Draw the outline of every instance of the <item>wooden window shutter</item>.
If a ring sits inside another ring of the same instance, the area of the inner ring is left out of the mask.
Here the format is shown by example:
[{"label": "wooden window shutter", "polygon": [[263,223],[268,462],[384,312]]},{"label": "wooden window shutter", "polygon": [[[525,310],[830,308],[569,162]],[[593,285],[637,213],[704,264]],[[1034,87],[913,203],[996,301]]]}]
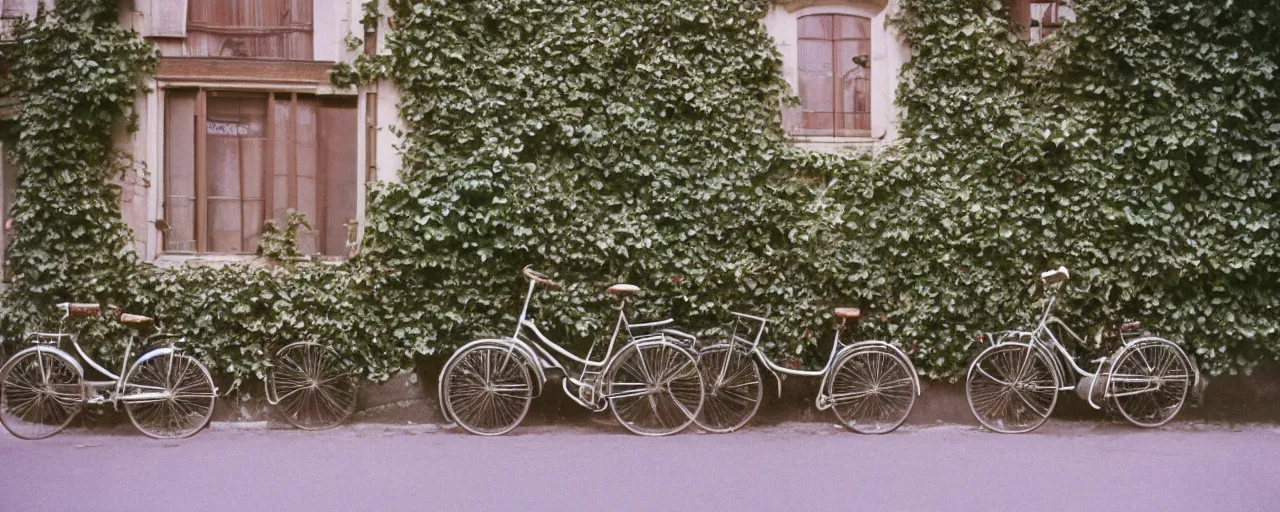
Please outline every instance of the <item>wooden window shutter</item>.
[{"label": "wooden window shutter", "polygon": [[1028,33],[1030,26],[1030,8],[1031,0],[1013,0],[1011,8],[1011,14],[1012,22],[1019,27],[1020,37],[1024,39],[1028,38]]},{"label": "wooden window shutter", "polygon": [[187,34],[187,22],[188,0],[142,0],[150,2],[149,21],[145,24],[147,31],[143,36],[152,37],[186,38]]}]

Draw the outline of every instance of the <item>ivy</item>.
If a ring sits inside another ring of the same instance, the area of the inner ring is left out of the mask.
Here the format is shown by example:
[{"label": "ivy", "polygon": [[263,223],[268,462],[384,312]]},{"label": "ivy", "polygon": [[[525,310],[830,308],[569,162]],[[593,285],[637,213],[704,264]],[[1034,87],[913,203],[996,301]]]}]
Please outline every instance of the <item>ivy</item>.
[{"label": "ivy", "polygon": [[112,133],[122,123],[132,125],[132,106],[136,95],[144,90],[144,79],[154,71],[158,54],[152,46],[118,25],[115,4],[107,1],[60,0],[52,11],[41,10],[37,18],[19,20],[14,28],[14,41],[6,46],[4,58],[10,73],[0,85],[0,95],[16,95],[21,106],[17,121],[20,133],[13,155],[22,170],[11,213],[13,230],[6,258],[14,280],[4,302],[6,332],[16,332],[29,325],[38,325],[56,302],[70,300],[118,300],[131,289],[130,278],[137,263],[130,232],[119,214],[120,178],[134,167],[131,159],[113,148]]}]

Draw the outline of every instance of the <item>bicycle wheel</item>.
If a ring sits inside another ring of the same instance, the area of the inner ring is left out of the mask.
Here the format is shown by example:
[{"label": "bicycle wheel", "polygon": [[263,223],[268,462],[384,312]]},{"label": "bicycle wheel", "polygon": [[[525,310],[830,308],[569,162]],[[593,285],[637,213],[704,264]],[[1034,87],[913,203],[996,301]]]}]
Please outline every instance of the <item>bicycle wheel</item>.
[{"label": "bicycle wheel", "polygon": [[837,365],[833,368],[828,391],[833,412],[846,427],[856,432],[866,434],[884,434],[894,431],[905,422],[913,407],[916,396],[913,374],[914,369],[909,362],[885,349],[873,348],[859,350],[838,359]]},{"label": "bicycle wheel", "polygon": [[966,393],[971,410],[982,425],[993,431],[1003,433],[1024,433],[1036,429],[1045,422],[1056,404],[1060,382],[1043,353],[1029,345],[1020,343],[1007,343],[991,347],[983,351],[971,365],[966,382]]},{"label": "bicycle wheel", "polygon": [[700,352],[698,366],[704,386],[703,406],[695,421],[704,430],[717,433],[732,432],[742,427],[756,414],[763,398],[763,384],[759,367],[750,354],[727,344],[719,344],[708,347]]},{"label": "bicycle wheel", "polygon": [[295,427],[305,430],[321,430],[335,427],[347,420],[355,411],[359,386],[359,377],[344,369],[338,354],[330,348],[313,342],[296,342],[281,348],[275,355],[274,366],[268,375],[268,384],[284,419]]},{"label": "bicycle wheel", "polygon": [[702,377],[694,357],[684,349],[664,340],[628,344],[611,360],[605,381],[606,385],[605,394],[618,421],[629,430],[640,435],[656,436],[674,434],[688,427],[699,414],[704,398]]},{"label": "bicycle wheel", "polygon": [[464,429],[474,434],[491,436],[504,434],[515,428],[527,414],[533,395],[533,383],[530,370],[524,358],[511,347],[494,344],[473,346],[455,355],[446,367],[441,380],[441,393],[447,413]]},{"label": "bicycle wheel", "polygon": [[0,371],[0,422],[16,437],[31,440],[48,438],[66,428],[84,405],[83,377],[79,368],[73,364],[69,356],[42,350],[17,353]]},{"label": "bicycle wheel", "polygon": [[1147,428],[1162,426],[1168,422],[1179,412],[1185,401],[1193,380],[1193,375],[1187,358],[1181,348],[1169,341],[1153,338],[1137,341],[1120,352],[1111,368],[1109,379],[1110,396],[1114,405],[1127,420],[1137,426]]},{"label": "bicycle wheel", "polygon": [[203,364],[191,356],[169,352],[148,358],[148,354],[144,354],[132,367],[125,378],[124,393],[120,398],[124,404],[129,417],[136,428],[147,436],[159,439],[175,439],[188,437],[200,431],[210,421],[216,398],[216,388],[208,371]]}]

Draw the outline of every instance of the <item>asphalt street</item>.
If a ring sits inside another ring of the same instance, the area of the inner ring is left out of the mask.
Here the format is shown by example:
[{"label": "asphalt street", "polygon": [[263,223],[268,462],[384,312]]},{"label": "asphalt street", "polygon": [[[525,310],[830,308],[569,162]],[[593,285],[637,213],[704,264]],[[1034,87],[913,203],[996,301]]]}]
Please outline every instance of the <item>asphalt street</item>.
[{"label": "asphalt street", "polygon": [[218,424],[184,441],[154,441],[120,427],[107,431],[74,429],[44,441],[23,441],[0,432],[0,511],[365,511],[486,511],[771,510],[1002,511],[1015,510],[1234,511],[1280,511],[1280,428],[1270,425],[1175,424],[1162,430],[1141,430],[1114,424],[1087,422],[1051,422],[1035,433],[1015,436],[988,433],[971,426],[907,427],[885,436],[861,436],[825,423],[794,423],[752,428],[728,435],[690,433],[664,438],[641,438],[607,426],[529,426],[499,438],[477,437],[449,427],[358,424],[320,433]]}]

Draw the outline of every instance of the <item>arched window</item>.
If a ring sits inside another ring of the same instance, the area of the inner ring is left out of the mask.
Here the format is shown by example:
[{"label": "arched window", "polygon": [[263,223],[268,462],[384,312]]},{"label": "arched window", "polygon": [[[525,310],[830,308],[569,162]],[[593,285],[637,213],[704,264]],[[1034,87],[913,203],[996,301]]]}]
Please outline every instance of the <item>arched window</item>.
[{"label": "arched window", "polygon": [[871,120],[870,111],[870,20],[864,17],[839,14],[816,14],[798,17],[798,65],[801,118],[796,134],[803,135],[847,137],[870,137]]}]

